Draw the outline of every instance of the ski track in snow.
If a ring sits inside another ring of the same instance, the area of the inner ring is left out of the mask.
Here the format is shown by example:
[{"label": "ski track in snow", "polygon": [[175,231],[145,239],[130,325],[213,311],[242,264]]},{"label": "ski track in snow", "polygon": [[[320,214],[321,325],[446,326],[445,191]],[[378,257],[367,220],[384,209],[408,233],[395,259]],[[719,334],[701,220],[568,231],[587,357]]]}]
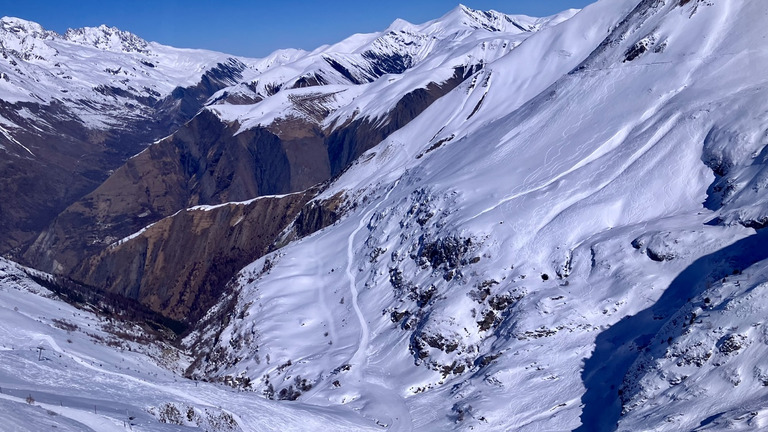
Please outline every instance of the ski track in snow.
[{"label": "ski track in snow", "polygon": [[[370,342],[370,330],[364,315],[358,303],[359,292],[356,286],[356,279],[352,268],[355,260],[354,247],[354,242],[357,235],[368,223],[375,212],[389,197],[399,182],[399,178],[383,198],[370,210],[366,214],[362,216],[358,225],[349,237],[347,248],[347,258],[346,275],[348,279],[352,300],[353,307],[361,328],[361,334],[358,348],[350,360],[350,364],[356,365],[360,364],[367,363],[366,355]],[[362,368],[358,368],[355,374],[362,374]],[[358,380],[362,380],[362,376],[358,375]]]},{"label": "ski track in snow", "polygon": [[[325,286],[321,284],[317,284],[317,293],[318,303],[322,312],[322,314],[326,322],[331,342],[339,341],[338,340],[335,321],[333,317],[333,312],[327,303],[326,299]],[[309,256],[313,257],[313,272],[315,275],[319,275],[321,271],[321,264],[319,259],[316,258],[320,256],[317,252],[316,244],[311,243],[312,252]]]},{"label": "ski track in snow", "polygon": [[370,328],[359,304],[359,292],[357,288],[355,274],[353,269],[355,260],[354,245],[357,235],[363,228],[367,226],[371,218],[382,204],[387,201],[400,182],[398,178],[382,199],[370,210],[362,216],[358,225],[349,237],[347,248],[347,260],[346,275],[348,279],[353,308],[360,324],[361,332],[358,348],[349,362],[353,368],[353,380],[351,386],[356,387],[361,394],[365,394],[367,411],[386,413],[389,418],[389,423],[384,424],[377,418],[376,423],[390,431],[396,431],[409,432],[413,430],[412,421],[409,410],[401,396],[397,394],[394,390],[372,382],[365,380],[365,369],[368,363],[368,352],[370,348]]}]

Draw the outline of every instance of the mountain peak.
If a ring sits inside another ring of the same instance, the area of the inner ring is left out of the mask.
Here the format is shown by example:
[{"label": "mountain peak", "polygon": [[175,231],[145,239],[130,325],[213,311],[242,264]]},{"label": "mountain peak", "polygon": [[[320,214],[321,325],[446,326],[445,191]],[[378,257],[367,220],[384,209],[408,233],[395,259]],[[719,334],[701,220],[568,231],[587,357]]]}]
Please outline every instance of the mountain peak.
[{"label": "mountain peak", "polygon": [[460,3],[458,6],[453,9],[453,12],[458,13],[470,14],[474,12],[476,12],[477,11],[465,5]]},{"label": "mountain peak", "polygon": [[532,32],[538,29],[534,23],[539,19],[521,15],[509,15],[493,10],[486,11],[473,9],[462,4],[460,4],[439,18],[422,24],[414,24],[402,19],[397,19],[387,28],[386,32],[400,32],[419,33],[435,35],[443,35],[470,30],[478,30],[482,29],[491,32]]},{"label": "mountain peak", "polygon": [[84,45],[93,46],[100,49],[108,51],[137,52],[147,53],[148,42],[132,33],[102,24],[97,27],[85,27],[77,29],[68,29],[64,36],[67,40]]},{"label": "mountain peak", "polygon": [[0,32],[8,36],[3,46],[21,51],[28,51],[33,48],[38,49],[40,44],[35,44],[34,39],[49,39],[60,38],[78,44],[95,47],[106,51],[139,52],[144,53],[148,52],[148,42],[132,33],[102,24],[97,27],[85,27],[77,29],[68,29],[64,35],[45,29],[38,23],[15,17],[0,17]]},{"label": "mountain peak", "polygon": [[10,17],[7,16],[0,18],[0,27],[3,31],[19,35],[29,35],[35,37],[46,37],[54,33],[44,29],[40,24],[30,21],[15,17]]},{"label": "mountain peak", "polygon": [[459,5],[434,22],[440,23],[447,28],[462,27],[468,27],[474,29],[484,29],[491,32],[514,31],[514,30],[527,32],[536,30],[536,28],[529,23],[536,19],[522,15],[509,15],[493,10],[488,11],[473,9],[460,3]]}]

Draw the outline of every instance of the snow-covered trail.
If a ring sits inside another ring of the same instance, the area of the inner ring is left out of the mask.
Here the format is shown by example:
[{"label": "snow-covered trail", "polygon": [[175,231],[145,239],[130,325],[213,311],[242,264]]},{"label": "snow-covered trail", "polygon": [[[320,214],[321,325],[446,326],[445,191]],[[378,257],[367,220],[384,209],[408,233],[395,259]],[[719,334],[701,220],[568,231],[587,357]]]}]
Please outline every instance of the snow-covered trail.
[{"label": "snow-covered trail", "polygon": [[[334,342],[338,340],[337,325],[336,321],[334,317],[333,311],[329,305],[327,299],[328,295],[327,291],[328,287],[318,283],[317,286],[317,302],[322,316],[326,323],[328,333],[330,337],[330,341]],[[316,245],[317,244],[311,243],[311,253],[308,254],[308,258],[312,260],[313,275],[320,275],[322,271],[321,260],[319,259],[320,255]]]},{"label": "snow-covered trail", "polygon": [[[135,423],[128,419],[128,415],[122,424],[114,418],[101,414],[97,413],[98,405],[74,407],[69,404],[65,407],[59,403],[50,402],[46,396],[38,392],[30,392],[27,394],[0,394],[0,400],[10,402],[17,407],[21,404],[28,404],[26,399],[29,395],[35,399],[33,405],[29,403],[31,409],[40,408],[46,410],[48,416],[60,416],[68,420],[66,425],[64,430],[70,430],[66,426],[71,426],[79,432],[99,432],[109,430],[117,430],[121,429],[132,430]],[[8,431],[17,429],[5,422],[4,427],[8,427]],[[62,421],[57,418],[56,430],[60,429]]]},{"label": "snow-covered trail", "polygon": [[201,398],[193,396],[190,392],[184,390],[150,382],[128,374],[108,370],[104,367],[96,366],[88,361],[85,356],[63,350],[53,338],[49,335],[38,334],[34,340],[44,340],[52,347],[54,351],[69,358],[81,366],[98,373],[124,380],[135,385],[140,386],[173,394],[182,399],[198,405],[214,407],[214,404]]},{"label": "snow-covered trail", "polygon": [[[384,202],[388,200],[391,194],[398,186],[400,179],[398,179],[393,184],[383,198],[372,208],[361,217],[357,227],[350,235],[347,246],[347,257],[346,274],[348,281],[351,294],[352,305],[360,325],[361,331],[360,341],[358,348],[350,360],[350,364],[355,365],[362,365],[367,364],[367,353],[370,343],[370,328],[358,302],[359,292],[356,285],[356,278],[353,269],[355,258],[354,248],[356,236],[363,228],[367,226],[372,216]],[[360,382],[362,378],[363,367],[357,367],[353,373]]]},{"label": "snow-covered trail", "polygon": [[390,431],[405,432],[411,432],[413,428],[410,412],[402,397],[394,390],[366,379],[366,369],[368,365],[370,346],[370,328],[367,320],[360,307],[359,300],[359,290],[357,289],[355,273],[353,269],[355,260],[354,248],[357,236],[368,224],[372,217],[382,204],[387,201],[400,182],[399,178],[393,184],[382,199],[360,218],[358,225],[349,237],[347,245],[347,258],[346,275],[349,283],[352,305],[360,325],[361,331],[359,346],[349,362],[352,366],[352,381],[348,385],[358,390],[363,397],[364,411],[370,416],[375,416],[376,423]]},{"label": "snow-covered trail", "polygon": [[73,409],[89,412],[99,415],[103,415],[107,414],[133,416],[140,414],[146,414],[137,410],[135,406],[129,404],[110,401],[107,405],[104,400],[96,398],[74,397],[65,396],[58,394],[34,389],[22,388],[15,388],[3,387],[0,397],[10,400],[26,403],[25,399],[30,396],[34,399],[34,403],[45,404],[55,407]]}]

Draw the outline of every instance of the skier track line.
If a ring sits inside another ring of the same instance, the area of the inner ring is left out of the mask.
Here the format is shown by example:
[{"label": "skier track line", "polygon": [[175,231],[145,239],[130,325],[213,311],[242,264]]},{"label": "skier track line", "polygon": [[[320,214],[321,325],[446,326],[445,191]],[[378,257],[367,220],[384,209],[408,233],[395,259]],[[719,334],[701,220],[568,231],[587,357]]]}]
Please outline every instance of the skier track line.
[{"label": "skier track line", "polygon": [[400,431],[409,432],[413,430],[410,412],[401,397],[397,396],[393,390],[381,385],[369,382],[363,382],[363,366],[367,361],[366,354],[370,345],[370,329],[359,305],[358,299],[359,295],[353,270],[354,250],[354,242],[357,235],[367,224],[373,215],[384,202],[388,200],[391,194],[398,186],[401,179],[397,179],[382,199],[361,218],[356,229],[351,233],[347,245],[347,262],[346,273],[352,298],[352,306],[360,323],[361,335],[358,348],[350,360],[350,364],[354,365],[354,376],[357,380],[357,387],[365,384],[367,393],[376,396],[367,403],[388,415],[389,424],[381,424],[378,419],[376,423],[390,431]]}]

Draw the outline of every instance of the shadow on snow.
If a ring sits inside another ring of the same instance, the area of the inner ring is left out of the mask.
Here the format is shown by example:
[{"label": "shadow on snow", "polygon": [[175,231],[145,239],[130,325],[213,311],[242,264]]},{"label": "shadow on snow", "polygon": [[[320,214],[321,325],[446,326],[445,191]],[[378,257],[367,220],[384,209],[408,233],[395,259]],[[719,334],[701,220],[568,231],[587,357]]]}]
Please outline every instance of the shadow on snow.
[{"label": "shadow on snow", "polygon": [[581,400],[583,407],[581,418],[582,425],[575,432],[591,432],[616,431],[622,408],[618,392],[624,378],[632,364],[646,348],[653,337],[679,309],[686,305],[691,299],[705,290],[708,282],[715,281],[732,274],[736,270],[742,270],[768,257],[768,230],[761,230],[756,234],[736,242],[731,245],[698,259],[677,276],[655,304],[635,315],[627,316],[597,336],[592,356],[585,360],[582,378],[586,391]]}]

